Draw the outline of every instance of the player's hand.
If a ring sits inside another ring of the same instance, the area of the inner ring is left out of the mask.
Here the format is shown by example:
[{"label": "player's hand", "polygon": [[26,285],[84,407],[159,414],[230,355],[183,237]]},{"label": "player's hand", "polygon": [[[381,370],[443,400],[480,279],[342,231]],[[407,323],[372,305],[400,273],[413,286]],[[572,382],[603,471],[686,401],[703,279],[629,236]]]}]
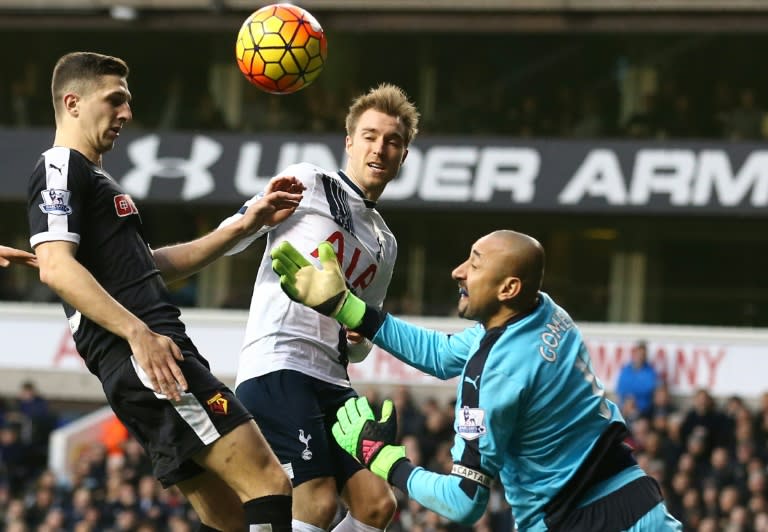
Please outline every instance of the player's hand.
[{"label": "player's hand", "polygon": [[155,333],[147,328],[128,340],[130,346],[138,364],[148,378],[154,391],[163,394],[172,400],[177,401],[181,400],[181,392],[188,390],[187,382],[177,362],[184,359],[179,347],[169,337]]},{"label": "player's hand", "polygon": [[0,245],[0,267],[6,267],[12,264],[16,264],[25,265],[30,267],[37,268],[38,266],[36,255],[25,251],[10,247]]},{"label": "player's hand", "polygon": [[264,225],[274,226],[285,220],[294,213],[303,197],[304,185],[301,181],[292,176],[279,176],[272,179],[267,186],[262,197],[248,207],[243,217],[243,221],[246,225],[246,230],[249,234],[255,232]]},{"label": "player's hand", "polygon": [[318,269],[288,242],[284,241],[273,248],[271,252],[273,270],[279,275],[281,288],[293,300],[299,302],[327,316],[333,317],[349,328],[354,328],[360,325],[365,311],[365,303],[348,290],[332,246],[329,242],[323,242],[318,245],[318,256],[322,269]]},{"label": "player's hand", "polygon": [[381,418],[377,421],[365,396],[349,399],[337,412],[337,421],[332,428],[333,436],[341,447],[359,462],[378,476],[388,481],[391,472],[395,465],[405,459],[405,447],[394,445],[397,432],[397,423],[394,405],[390,399],[385,400],[382,406]]},{"label": "player's hand", "polygon": [[372,342],[359,333],[350,330],[346,330],[347,346],[347,359],[352,363],[359,363],[366,359],[373,347]]}]

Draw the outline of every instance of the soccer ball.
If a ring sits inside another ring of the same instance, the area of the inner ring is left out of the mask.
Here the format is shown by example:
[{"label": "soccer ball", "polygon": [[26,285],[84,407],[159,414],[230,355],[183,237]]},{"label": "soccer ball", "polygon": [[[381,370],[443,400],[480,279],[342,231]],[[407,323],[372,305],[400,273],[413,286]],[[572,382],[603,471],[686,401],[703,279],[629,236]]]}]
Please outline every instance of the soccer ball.
[{"label": "soccer ball", "polygon": [[307,11],[297,6],[289,4],[272,4],[258,9],[245,20],[239,31],[236,44],[236,57],[239,68],[249,81],[264,91],[274,94],[287,94],[295,92],[310,85],[319,75],[324,65],[327,54],[327,41],[322,28],[316,19]]}]

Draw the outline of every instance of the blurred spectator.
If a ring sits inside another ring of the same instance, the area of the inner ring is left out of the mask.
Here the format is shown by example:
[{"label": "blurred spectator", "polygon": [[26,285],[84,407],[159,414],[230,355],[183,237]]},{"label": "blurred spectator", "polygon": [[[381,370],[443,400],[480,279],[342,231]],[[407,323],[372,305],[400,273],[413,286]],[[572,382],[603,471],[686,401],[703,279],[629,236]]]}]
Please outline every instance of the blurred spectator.
[{"label": "blurred spectator", "polygon": [[605,132],[605,126],[603,118],[600,111],[600,100],[593,94],[586,92],[581,97],[578,114],[569,132],[569,136],[576,138],[600,138]]},{"label": "blurred spectator", "polygon": [[707,480],[718,489],[728,485],[736,484],[737,480],[735,472],[735,468],[728,450],[723,447],[715,447],[712,452],[709,458],[710,462],[709,470],[706,475]]},{"label": "blurred spectator", "polygon": [[551,122],[540,110],[538,97],[532,95],[528,95],[522,98],[520,108],[514,116],[514,128],[513,135],[526,138],[553,136],[553,126]]},{"label": "blurred spectator", "polygon": [[48,454],[48,442],[50,434],[56,425],[56,417],[50,410],[48,401],[39,394],[35,384],[31,381],[24,381],[21,385],[16,398],[15,406],[22,415],[23,420],[21,438],[28,448],[29,454],[29,465],[37,472],[41,471],[47,466]]},{"label": "blurred spectator", "polygon": [[757,411],[753,416],[755,443],[762,449],[768,449],[768,392],[761,394],[760,402]]},{"label": "blurred spectator", "polygon": [[694,396],[692,407],[686,413],[681,429],[681,435],[682,441],[686,441],[695,431],[705,438],[705,453],[709,454],[714,447],[721,446],[731,449],[734,440],[733,423],[726,415],[718,410],[714,400],[706,389],[698,389]]},{"label": "blurred spectator", "polygon": [[670,393],[667,384],[660,380],[654,390],[652,402],[652,412],[654,417],[659,416],[663,418],[677,412],[677,407]]},{"label": "blurred spectator", "polygon": [[433,398],[427,398],[422,405],[422,413],[425,419],[424,430],[421,435],[422,460],[424,461],[425,467],[430,468],[430,464],[434,459],[441,442],[451,441],[454,434],[453,428],[443,410],[439,405],[438,401]]},{"label": "blurred spectator", "polygon": [[662,122],[660,129],[664,136],[677,139],[681,138],[686,139],[696,138],[701,136],[701,131],[699,123],[699,115],[692,108],[690,98],[685,94],[677,94],[674,98],[672,107],[669,113],[664,113],[661,118]]},{"label": "blurred spectator", "polygon": [[155,526],[160,527],[167,517],[168,512],[168,508],[161,502],[159,493],[161,489],[161,486],[151,473],[140,477],[138,485],[138,508],[141,515]]},{"label": "blurred spectator", "polygon": [[758,108],[755,97],[754,89],[748,88],[744,88],[739,91],[738,105],[725,113],[724,119],[724,136],[731,140],[758,139],[762,137],[762,128],[764,116],[764,111]]},{"label": "blurred spectator", "polygon": [[616,391],[622,412],[628,399],[632,397],[639,416],[650,417],[652,412],[654,392],[658,384],[658,375],[648,360],[647,343],[639,340],[631,349],[631,360],[621,368],[617,382]]},{"label": "blurred spectator", "polygon": [[224,131],[230,129],[221,110],[210,93],[206,92],[199,96],[198,100],[193,109],[194,113],[193,120],[189,125],[193,129],[204,131]]},{"label": "blurred spectator", "polygon": [[47,514],[53,507],[54,503],[54,495],[53,490],[47,487],[38,487],[31,493],[26,502],[25,515],[25,522],[30,529],[34,530],[44,521]]},{"label": "blurred spectator", "polygon": [[403,385],[396,388],[393,395],[393,403],[397,412],[399,436],[402,437],[408,435],[418,435],[423,431],[424,425],[424,417],[417,407],[408,386]]},{"label": "blurred spectator", "polygon": [[642,139],[655,138],[659,130],[659,118],[657,110],[655,94],[649,92],[644,95],[637,109],[628,119],[624,127],[624,132],[626,136],[633,138]]},{"label": "blurred spectator", "polygon": [[29,451],[20,438],[20,428],[19,424],[6,420],[5,424],[0,427],[0,478],[4,478],[7,483],[11,494],[15,496],[20,494],[25,484],[30,477],[30,469],[27,464],[28,461]]}]

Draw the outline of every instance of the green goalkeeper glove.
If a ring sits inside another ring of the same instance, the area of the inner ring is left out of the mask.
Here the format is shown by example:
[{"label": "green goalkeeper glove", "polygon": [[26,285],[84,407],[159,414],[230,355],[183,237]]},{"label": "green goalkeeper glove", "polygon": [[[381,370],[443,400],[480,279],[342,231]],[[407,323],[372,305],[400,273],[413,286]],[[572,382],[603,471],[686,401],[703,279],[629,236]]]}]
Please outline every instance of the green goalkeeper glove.
[{"label": "green goalkeeper glove", "polygon": [[394,406],[391,400],[385,400],[382,406],[381,419],[377,422],[365,396],[350,399],[337,411],[337,421],[332,428],[333,436],[342,448],[375,474],[388,482],[390,474],[395,465],[403,460],[407,460],[404,446],[393,445],[396,439],[397,424]]},{"label": "green goalkeeper glove", "polygon": [[361,324],[366,308],[365,303],[354,295],[347,287],[332,246],[329,242],[323,242],[318,245],[318,257],[323,269],[318,269],[288,242],[284,241],[271,250],[272,269],[280,276],[280,285],[288,297],[338,321],[352,330]]}]

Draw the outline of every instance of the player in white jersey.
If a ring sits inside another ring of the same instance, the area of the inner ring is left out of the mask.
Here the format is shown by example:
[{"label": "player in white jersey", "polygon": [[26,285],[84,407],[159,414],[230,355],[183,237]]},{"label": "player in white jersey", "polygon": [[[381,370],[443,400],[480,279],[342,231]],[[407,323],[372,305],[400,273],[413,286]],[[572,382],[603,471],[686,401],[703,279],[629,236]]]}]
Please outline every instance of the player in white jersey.
[{"label": "player in white jersey", "polygon": [[[348,161],[344,171],[331,172],[306,163],[289,166],[280,174],[295,176],[306,186],[303,199],[291,218],[277,227],[265,229],[231,249],[230,254],[244,250],[257,238],[267,234],[267,247],[256,279],[236,383],[236,394],[250,411],[294,483],[293,531],[312,532],[327,530],[336,514],[339,492],[350,512],[335,528],[335,532],[384,530],[394,514],[396,503],[389,485],[362,467],[340,448],[330,433],[336,411],[348,398],[356,396],[346,370],[348,361],[363,359],[372,345],[342,328],[338,322],[290,300],[281,290],[278,277],[273,273],[269,251],[287,239],[308,256],[317,256],[317,242],[331,241],[350,289],[370,305],[381,308],[391,278],[397,252],[396,239],[374,206],[389,182],[396,177],[417,131],[419,113],[400,88],[385,83],[353,100],[346,119]],[[245,203],[240,213],[258,199],[258,195]],[[228,224],[238,219],[238,213],[221,223]]]}]

